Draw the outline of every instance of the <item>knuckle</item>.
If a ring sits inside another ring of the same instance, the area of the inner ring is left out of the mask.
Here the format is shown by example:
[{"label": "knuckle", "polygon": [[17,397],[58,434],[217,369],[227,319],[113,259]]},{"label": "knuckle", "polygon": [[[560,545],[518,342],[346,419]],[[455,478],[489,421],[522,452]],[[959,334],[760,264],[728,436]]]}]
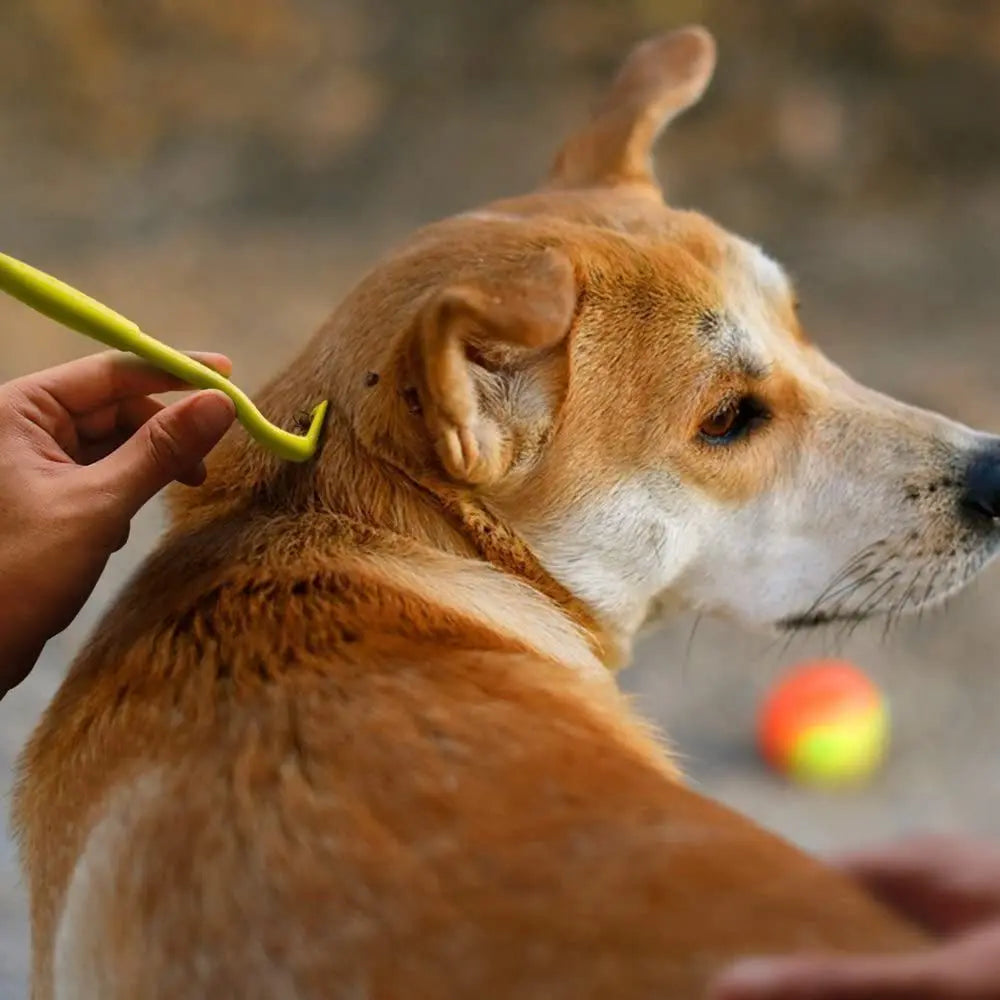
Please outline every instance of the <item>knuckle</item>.
[{"label": "knuckle", "polygon": [[146,435],[147,447],[154,462],[157,466],[167,469],[174,469],[182,462],[184,454],[183,442],[170,421],[163,419],[153,419],[146,424]]}]

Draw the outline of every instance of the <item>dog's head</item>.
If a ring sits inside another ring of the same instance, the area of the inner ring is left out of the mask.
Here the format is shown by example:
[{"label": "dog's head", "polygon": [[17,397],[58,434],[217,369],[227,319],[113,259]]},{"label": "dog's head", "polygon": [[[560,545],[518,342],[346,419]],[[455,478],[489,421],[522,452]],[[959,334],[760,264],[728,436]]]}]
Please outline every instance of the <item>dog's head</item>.
[{"label": "dog's head", "polygon": [[[1000,442],[862,387],[823,357],[799,325],[793,288],[781,267],[758,248],[696,213],[669,208],[651,172],[651,145],[664,125],[699,99],[714,69],[714,44],[704,30],[687,28],[635,49],[593,121],[565,143],[542,190],[430,226],[381,263],[355,290],[282,385],[301,404],[330,394],[363,446],[422,484],[445,482],[468,492],[522,537],[546,570],[624,640],[672,605],[685,605],[759,625],[802,626],[916,609],[956,591],[995,551],[1000,534]],[[340,458],[328,452],[322,462],[330,469]]]}]

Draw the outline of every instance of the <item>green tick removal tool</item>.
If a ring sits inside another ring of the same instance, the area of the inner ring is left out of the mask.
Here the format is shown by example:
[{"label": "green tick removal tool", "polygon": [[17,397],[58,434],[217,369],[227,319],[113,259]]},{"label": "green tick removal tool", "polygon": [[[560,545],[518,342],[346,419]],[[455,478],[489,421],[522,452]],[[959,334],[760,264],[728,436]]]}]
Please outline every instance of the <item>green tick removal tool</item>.
[{"label": "green tick removal tool", "polygon": [[322,401],[312,412],[310,427],[304,435],[295,435],[268,422],[247,395],[221,374],[142,332],[136,324],[66,284],[16,259],[0,253],[0,289],[61,324],[113,348],[134,354],[194,387],[220,390],[234,402],[238,419],[255,440],[284,459],[296,462],[306,461],[315,454],[328,403]]}]

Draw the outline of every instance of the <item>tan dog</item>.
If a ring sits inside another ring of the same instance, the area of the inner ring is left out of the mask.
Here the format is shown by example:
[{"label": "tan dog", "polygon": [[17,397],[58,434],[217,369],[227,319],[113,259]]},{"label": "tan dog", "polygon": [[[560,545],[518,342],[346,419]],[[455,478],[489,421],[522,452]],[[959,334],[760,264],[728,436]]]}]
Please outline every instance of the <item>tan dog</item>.
[{"label": "tan dog", "polygon": [[963,584],[997,548],[1000,452],[993,439],[860,388],[802,336],[788,282],[775,262],[699,215],[666,208],[649,170],[650,147],[660,127],[699,98],[714,68],[714,47],[706,32],[690,28],[637,48],[593,122],[567,142],[543,191],[430,226],[374,268],[261,402],[289,427],[317,399],[333,400],[321,455],[307,467],[279,463],[236,433],[217,451],[206,488],[176,497],[175,524],[72,669],[25,754],[15,810],[32,896],[35,998],[677,998],[698,996],[711,973],[736,955],[800,949],[887,950],[920,946],[921,939],[838,875],[683,785],[667,752],[632,714],[605,669],[625,664],[638,629],[676,604],[734,616],[751,624],[791,627],[907,610],[941,598]]}]

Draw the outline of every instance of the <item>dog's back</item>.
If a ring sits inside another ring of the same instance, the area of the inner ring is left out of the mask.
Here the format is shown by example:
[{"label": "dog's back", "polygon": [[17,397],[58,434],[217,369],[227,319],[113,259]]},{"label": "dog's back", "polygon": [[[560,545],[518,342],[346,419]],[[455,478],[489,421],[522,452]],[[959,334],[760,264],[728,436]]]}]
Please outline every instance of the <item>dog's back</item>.
[{"label": "dog's back", "polygon": [[[401,556],[398,546],[319,513],[294,520],[221,524],[174,535],[138,576],[64,686],[28,751],[18,811],[32,880],[38,997],[525,997],[693,997],[720,960],[749,951],[821,945],[854,949],[911,944],[915,938],[842,881],[748,823],[684,790],[664,754],[634,723],[609,685],[508,636],[467,610],[434,601],[433,573],[493,573],[457,556],[450,566],[430,557],[425,594],[400,587],[385,568]],[[532,597],[515,587],[505,596],[512,616]]]}]

